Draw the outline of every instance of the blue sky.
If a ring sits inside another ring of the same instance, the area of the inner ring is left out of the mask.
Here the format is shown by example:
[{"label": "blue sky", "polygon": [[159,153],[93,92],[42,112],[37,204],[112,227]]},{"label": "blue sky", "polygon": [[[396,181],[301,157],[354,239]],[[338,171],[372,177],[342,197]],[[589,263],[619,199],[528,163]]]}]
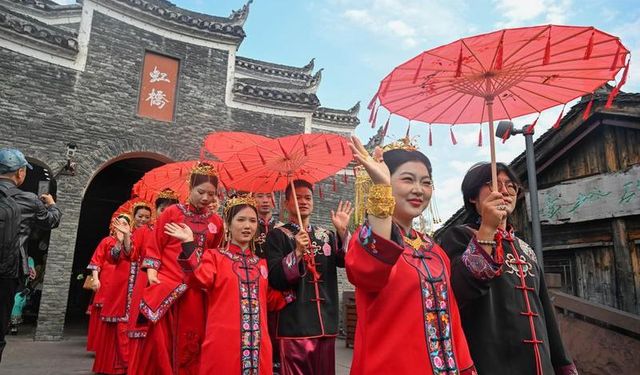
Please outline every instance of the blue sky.
[{"label": "blue sky", "polygon": [[[454,41],[459,38],[506,27],[549,24],[589,25],[618,36],[633,53],[640,50],[640,7],[636,1],[588,0],[375,0],[255,0],[245,27],[247,35],[239,50],[239,55],[289,65],[304,66],[312,57],[316,57],[316,68],[324,68],[323,77],[318,93],[323,106],[347,109],[360,100],[362,104],[361,123],[355,134],[365,141],[374,133],[367,121],[368,117],[366,106],[376,89],[380,80],[397,65],[425,50]],[[433,127],[434,146],[426,146],[426,128],[417,124],[412,127],[412,136],[417,136],[421,149],[432,161],[434,167],[435,197],[442,219],[446,219],[463,204],[459,190],[461,179],[469,166],[478,161],[489,159],[489,154],[486,125],[484,135],[485,147],[477,147],[478,125],[456,128],[457,146],[451,144],[448,127]],[[178,6],[203,13],[224,16],[244,5],[246,0],[173,0]],[[497,158],[507,163],[524,150],[524,138],[519,136],[497,145]],[[557,108],[544,111],[536,128],[538,136],[551,127],[561,109]],[[640,62],[636,57],[625,91],[640,91]],[[406,130],[408,121],[392,118],[389,134],[390,138],[400,138]],[[533,120],[530,116],[516,122],[517,126]]]}]

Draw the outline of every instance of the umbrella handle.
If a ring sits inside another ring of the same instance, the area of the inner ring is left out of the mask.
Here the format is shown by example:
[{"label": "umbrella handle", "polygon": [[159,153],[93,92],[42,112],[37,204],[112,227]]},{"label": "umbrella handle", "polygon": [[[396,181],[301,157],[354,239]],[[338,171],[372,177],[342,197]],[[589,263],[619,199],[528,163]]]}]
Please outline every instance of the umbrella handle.
[{"label": "umbrella handle", "polygon": [[294,198],[294,201],[296,209],[296,213],[298,221],[300,228],[302,228],[303,222],[302,224],[301,216],[300,212],[297,198],[295,190],[295,185],[294,187],[293,179],[291,179],[290,182],[291,189],[293,198]]},{"label": "umbrella handle", "polygon": [[495,139],[493,119],[493,98],[486,98],[486,104],[488,113],[489,125],[490,152],[491,154],[491,167],[492,187],[492,191],[498,192],[497,183],[497,166],[496,162]]}]

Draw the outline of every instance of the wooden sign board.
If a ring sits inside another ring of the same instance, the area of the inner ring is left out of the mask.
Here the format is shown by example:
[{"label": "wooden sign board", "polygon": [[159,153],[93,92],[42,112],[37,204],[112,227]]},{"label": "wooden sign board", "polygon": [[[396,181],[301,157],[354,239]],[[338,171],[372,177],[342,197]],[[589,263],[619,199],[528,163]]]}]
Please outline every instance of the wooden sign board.
[{"label": "wooden sign board", "polygon": [[[538,192],[541,224],[550,225],[579,222],[640,214],[640,166],[636,165],[628,170],[614,173],[603,174],[565,182]],[[528,216],[531,221],[530,198],[529,193],[526,193],[526,200]]]},{"label": "wooden sign board", "polygon": [[180,61],[176,59],[147,51],[145,54],[138,103],[138,115],[144,117],[170,122],[174,120],[174,112],[176,104],[176,97],[178,76]]}]

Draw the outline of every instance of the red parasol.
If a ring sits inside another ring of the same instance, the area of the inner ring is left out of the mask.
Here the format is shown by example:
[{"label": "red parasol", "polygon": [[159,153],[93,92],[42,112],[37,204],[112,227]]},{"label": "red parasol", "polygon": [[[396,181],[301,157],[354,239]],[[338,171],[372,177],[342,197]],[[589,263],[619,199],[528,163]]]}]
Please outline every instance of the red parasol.
[{"label": "red parasol", "polygon": [[493,180],[495,185],[495,153],[493,121],[526,115],[564,104],[574,99],[593,92],[615,76],[624,67],[625,73],[609,98],[608,106],[626,80],[629,52],[616,37],[591,27],[580,27],[547,25],[543,26],[507,29],[467,38],[424,52],[397,67],[382,80],[378,91],[369,106],[372,111],[370,119],[374,124],[378,113],[377,102],[391,113],[416,121],[432,124],[446,124],[489,123]]},{"label": "red parasol", "polygon": [[[132,195],[148,201],[154,202],[160,192],[168,188],[177,193],[180,201],[185,202],[189,195],[189,179],[193,168],[200,160],[185,161],[170,163],[164,165],[153,169],[146,173],[132,188]],[[204,161],[215,166],[217,162]]]},{"label": "red parasol", "polygon": [[253,192],[270,192],[284,190],[291,181],[301,179],[314,183],[334,174],[348,165],[353,156],[345,138],[335,134],[314,133],[288,136],[271,140],[238,152],[220,167],[219,173],[229,187],[238,190]]},{"label": "red parasol", "polygon": [[237,152],[249,147],[262,144],[271,140],[271,138],[246,132],[215,132],[208,135],[205,139],[203,148],[208,152],[220,160],[226,160],[232,156]]},{"label": "red parasol", "polygon": [[[274,139],[268,142],[242,150],[226,161],[219,171],[220,176],[226,179],[229,188],[251,192],[269,192],[283,190],[289,185],[293,188],[293,180],[302,179],[311,183],[315,183],[345,168],[353,158],[352,153],[345,138],[332,134],[313,133],[309,134],[295,135]],[[316,270],[313,256],[305,253],[305,261],[316,279],[318,275]],[[302,225],[299,209],[296,210],[298,222]],[[294,201],[297,209],[298,205],[296,194],[292,194]]]}]

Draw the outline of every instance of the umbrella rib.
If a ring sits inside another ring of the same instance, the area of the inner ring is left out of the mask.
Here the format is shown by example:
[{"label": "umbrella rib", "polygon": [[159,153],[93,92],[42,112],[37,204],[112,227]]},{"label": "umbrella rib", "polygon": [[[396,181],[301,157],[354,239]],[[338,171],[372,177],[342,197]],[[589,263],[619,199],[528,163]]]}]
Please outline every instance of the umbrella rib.
[{"label": "umbrella rib", "polygon": [[[417,96],[415,95],[417,94],[413,93],[412,94],[399,98],[391,100],[388,102],[383,103],[383,106],[387,107],[389,104],[393,104],[399,101],[400,101]],[[445,90],[435,94],[435,95],[428,97],[424,97],[427,99],[432,99],[446,93],[456,90],[452,87],[450,88]],[[404,109],[416,103],[411,103],[409,106],[393,111],[394,113]]]},{"label": "umbrella rib", "polygon": [[[562,64],[570,62],[576,62],[580,60],[580,59],[572,58],[568,59],[551,62],[546,65],[531,65],[531,67],[535,68],[544,67],[548,67],[554,65]],[[590,60],[607,57],[614,56],[617,54],[615,53],[608,53],[604,54],[598,55],[590,57]],[[611,64],[611,62],[606,62],[606,68],[605,67],[601,68],[589,68],[587,69],[594,70],[607,69],[608,70]],[[527,69],[527,65],[522,65],[521,67],[525,69]],[[526,63],[535,62],[535,60],[534,60],[530,61]]]},{"label": "umbrella rib", "polygon": [[[590,29],[585,29],[578,32],[572,35],[558,41],[554,41],[551,46],[557,45],[584,33],[592,30],[594,28],[588,28]],[[542,51],[546,48],[546,44],[545,47],[526,55],[510,63],[512,64],[516,64],[524,59],[530,57],[538,52]],[[517,51],[511,54],[510,57],[512,56],[527,45],[533,41],[536,38],[541,34],[537,34],[533,39],[531,39]],[[551,26],[548,26],[547,29],[551,29]],[[535,59],[539,61],[539,58]],[[556,54],[550,55],[555,56]]]},{"label": "umbrella rib", "polygon": [[[551,73],[555,72],[576,71],[595,71],[604,70],[609,71],[609,68],[610,64],[606,64],[609,65],[609,66],[605,67],[595,67],[573,68],[565,68],[561,69],[545,70],[529,70],[526,72],[531,73]],[[568,61],[563,61],[566,62]]]},{"label": "umbrella rib", "polygon": [[[603,78],[597,77],[593,77],[575,76],[562,76],[559,78],[566,79],[586,80],[592,80],[599,81],[603,80]],[[549,75],[531,74],[527,75],[530,77],[536,77],[545,78],[549,77]]]},{"label": "umbrella rib", "polygon": [[538,85],[542,85],[544,87],[552,87],[574,91],[579,93],[583,93],[585,91],[577,89],[554,84],[545,83],[527,80],[525,79],[520,82],[522,82],[529,83]]},{"label": "umbrella rib", "polygon": [[496,60],[498,52],[498,48],[500,44],[500,42],[501,40],[504,44],[504,37],[506,30],[504,29],[503,28],[502,33],[500,39],[498,42],[498,46],[496,47],[494,55],[492,59],[491,66],[492,67],[496,66],[495,65]]},{"label": "umbrella rib", "polygon": [[480,65],[482,69],[481,71],[484,72],[488,71],[487,70],[484,66],[480,60],[476,55],[467,45],[464,40],[465,39],[462,39],[460,40],[465,47],[471,54],[476,60]]},{"label": "umbrella rib", "polygon": [[[448,61],[455,63],[457,63],[457,58],[453,59],[446,57],[440,56],[436,54],[431,51],[427,51],[423,53]],[[471,65],[462,62],[462,66],[468,67],[471,70],[480,73],[483,71],[476,68]],[[456,70],[452,71],[450,72],[456,72],[454,71]],[[449,72],[448,69],[447,72]]]},{"label": "umbrella rib", "polygon": [[[465,94],[463,93],[458,93],[461,95],[456,99],[455,99],[453,103],[452,103],[444,109],[441,113],[434,117],[432,121],[429,122],[437,122],[438,118],[448,111],[450,109],[459,101],[463,98],[464,98]],[[429,111],[430,110],[426,110],[419,114],[421,115]],[[416,119],[420,116],[415,116]],[[440,104],[439,102],[436,106]],[[445,101],[443,99],[443,101],[441,103]]]},{"label": "umbrella rib", "polygon": [[[404,86],[397,86],[392,89],[387,89],[387,93],[392,93],[405,90],[414,89],[418,91],[422,91],[423,88],[421,86],[425,83],[423,83],[419,85],[415,84],[412,84]],[[437,89],[448,86],[449,82],[450,84],[450,79],[449,81],[444,81],[435,83],[434,86],[441,84],[443,84],[436,88]],[[409,81],[408,79],[407,82]]]},{"label": "umbrella rib", "polygon": [[[477,98],[474,96],[469,95],[469,100],[461,110],[455,120],[454,120],[453,124],[457,123],[457,122],[462,115],[470,104],[474,98]],[[481,114],[481,121],[482,119],[482,115],[484,114]]]},{"label": "umbrella rib", "polygon": [[[551,56],[556,57],[579,50],[583,49],[585,47],[576,47],[571,49],[560,51],[551,55]],[[559,61],[551,61],[543,66],[553,65],[566,62],[575,61],[582,59],[583,58],[572,58]],[[522,63],[521,67],[526,67],[530,64],[539,61],[539,58],[536,57]],[[616,55],[616,53],[608,53],[606,54],[591,56],[589,60],[597,58],[612,56]],[[611,42],[612,41],[617,41],[617,39],[610,39],[601,41],[594,43],[594,46]],[[522,58],[523,59],[531,57],[535,54],[541,50],[537,50]],[[538,66],[537,64],[533,66]]]},{"label": "umbrella rib", "polygon": [[[514,51],[508,56],[503,60],[503,64],[506,64],[509,60],[512,57],[519,52],[525,47],[539,36],[545,32],[545,31],[550,30],[551,26],[552,25],[548,25],[547,27],[534,36],[533,36],[519,48]],[[516,62],[512,62],[509,64],[513,64],[518,62],[518,60],[514,61]]]},{"label": "umbrella rib", "polygon": [[521,96],[514,92],[510,89],[508,89],[507,92],[509,92],[513,95],[515,96],[526,104],[535,111],[537,112],[541,112],[540,111],[537,107],[534,106],[526,100],[521,97]]},{"label": "umbrella rib", "polygon": [[[503,101],[500,97],[501,96],[497,96],[498,99],[503,109],[507,115],[507,118],[512,119],[512,117],[509,112]],[[509,91],[508,88],[507,91]]]},{"label": "umbrella rib", "polygon": [[[564,102],[552,98],[534,91],[524,88],[525,87],[515,86],[522,90],[526,91],[530,93],[541,97],[551,101],[555,102],[559,104],[564,104]],[[523,100],[524,102],[528,104],[532,107],[536,109],[536,111],[541,111],[536,108],[530,105],[530,104]],[[512,93],[520,98],[520,97],[511,90],[508,90]]]}]

